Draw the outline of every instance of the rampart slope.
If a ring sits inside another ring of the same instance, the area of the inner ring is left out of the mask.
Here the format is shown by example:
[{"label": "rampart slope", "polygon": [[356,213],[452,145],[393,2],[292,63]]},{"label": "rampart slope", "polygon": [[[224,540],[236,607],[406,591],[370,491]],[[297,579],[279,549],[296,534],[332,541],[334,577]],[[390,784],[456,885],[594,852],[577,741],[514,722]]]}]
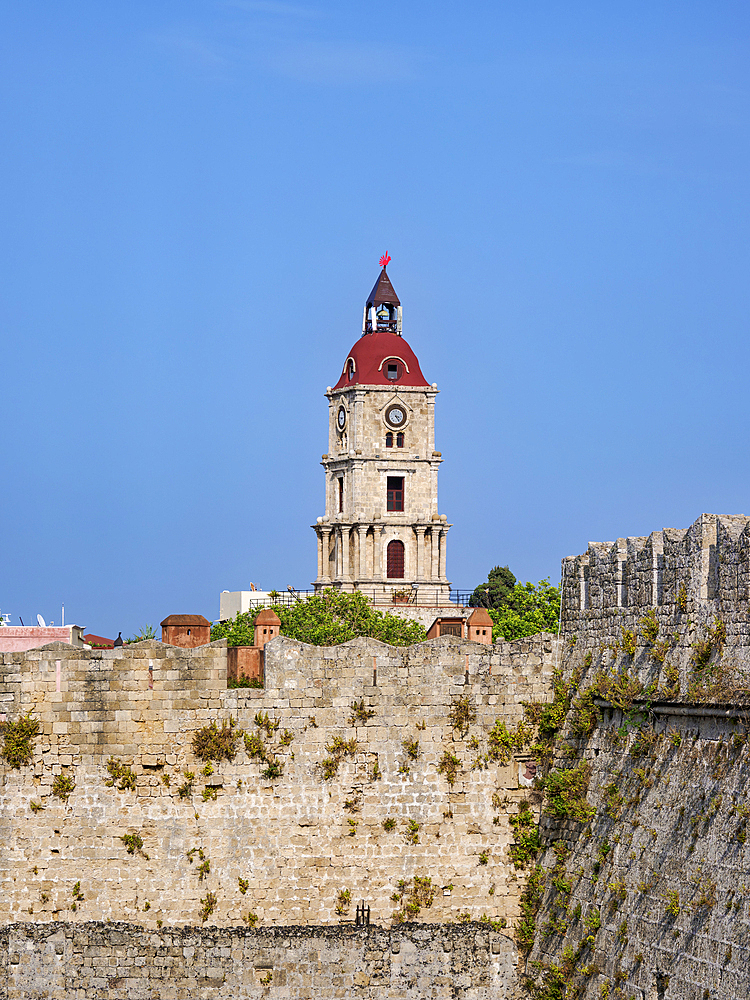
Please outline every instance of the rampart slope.
[{"label": "rampart slope", "polygon": [[748,602],[748,518],[703,515],[690,529],[589,547],[587,555],[566,561],[563,674],[556,696],[565,713],[546,787],[540,867],[527,889],[527,938],[534,941],[527,961],[528,991],[536,999],[623,997],[645,1000],[733,1000],[750,995],[750,853],[746,843],[750,804],[750,606]]}]

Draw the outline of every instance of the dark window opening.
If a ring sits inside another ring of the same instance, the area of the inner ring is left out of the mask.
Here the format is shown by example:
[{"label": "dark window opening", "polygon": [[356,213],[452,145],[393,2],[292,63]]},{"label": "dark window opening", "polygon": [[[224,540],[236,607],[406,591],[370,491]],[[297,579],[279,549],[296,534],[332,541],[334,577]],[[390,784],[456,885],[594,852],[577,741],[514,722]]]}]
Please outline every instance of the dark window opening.
[{"label": "dark window opening", "polygon": [[344,506],[344,483],[343,478],[338,478],[338,510],[340,513],[343,512]]},{"label": "dark window opening", "polygon": [[404,511],[404,477],[387,477],[387,511]]},{"label": "dark window opening", "polygon": [[387,578],[404,578],[405,554],[405,550],[403,542],[396,540],[392,540],[387,547]]},{"label": "dark window opening", "polygon": [[385,444],[386,448],[393,448],[393,433],[387,432],[385,440]]},{"label": "dark window opening", "polygon": [[440,635],[452,635],[461,638],[462,636],[462,626],[459,624],[440,624]]},{"label": "dark window opening", "polygon": [[191,634],[191,629],[188,629],[187,631],[187,635],[190,636]]},{"label": "dark window opening", "polygon": [[398,433],[396,440],[397,447],[402,448],[404,447],[404,433]]},{"label": "dark window opening", "polygon": [[350,359],[348,366],[348,380],[352,380],[354,376],[354,363]]},{"label": "dark window opening", "polygon": [[389,362],[386,367],[386,377],[390,380],[398,380],[402,374],[402,366],[395,362]]}]

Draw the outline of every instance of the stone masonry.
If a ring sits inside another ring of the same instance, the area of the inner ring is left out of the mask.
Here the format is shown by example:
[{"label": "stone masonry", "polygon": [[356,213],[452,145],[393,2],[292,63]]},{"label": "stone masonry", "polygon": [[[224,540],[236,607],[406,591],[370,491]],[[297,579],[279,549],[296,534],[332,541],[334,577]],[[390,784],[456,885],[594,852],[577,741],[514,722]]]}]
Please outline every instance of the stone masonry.
[{"label": "stone masonry", "polygon": [[13,924],[0,930],[0,997],[5,1000],[87,1000],[104,997],[120,1000],[204,1000],[223,997],[251,1000],[272,995],[297,1000],[356,997],[360,1000],[452,1000],[458,995],[478,1000],[506,1000],[515,980],[516,951],[509,937],[475,925],[422,925],[386,930],[376,927],[265,927],[260,929],[201,927],[145,929],[135,923]]},{"label": "stone masonry", "polygon": [[[324,649],[278,636],[266,646],[266,690],[226,689],[227,653],[225,639],[197,649],[180,649],[151,640],[110,650],[81,650],[59,643],[30,652],[3,655],[0,667],[0,704],[7,720],[29,712],[42,723],[31,766],[15,770],[3,764],[0,778],[1,912],[3,922],[123,920],[147,926],[197,924],[209,891],[217,900],[206,924],[233,926],[255,913],[260,924],[335,924],[353,919],[355,902],[365,899],[377,924],[389,923],[398,905],[391,899],[401,880],[430,877],[437,892],[431,907],[420,910],[418,920],[447,921],[462,915],[512,921],[518,912],[519,881],[506,853],[512,836],[507,820],[528,792],[523,759],[502,767],[482,760],[487,732],[498,718],[513,726],[523,716],[522,702],[548,699],[558,640],[549,636],[488,647],[447,636],[401,650],[367,638]],[[193,735],[199,728],[231,718],[248,733],[260,736],[284,769],[280,777],[263,777],[265,765],[248,755],[241,740],[236,759],[207,768],[191,751]],[[321,770],[334,738],[357,743],[328,781]],[[463,697],[477,714],[464,737],[450,725],[449,711]],[[135,788],[113,786],[106,763],[112,758],[133,769]],[[453,787],[436,767],[446,749],[460,760]],[[63,774],[76,784],[66,801],[52,793],[54,779]],[[141,838],[143,847],[130,854],[122,837]],[[354,702],[361,703],[366,717],[351,721]]]}]

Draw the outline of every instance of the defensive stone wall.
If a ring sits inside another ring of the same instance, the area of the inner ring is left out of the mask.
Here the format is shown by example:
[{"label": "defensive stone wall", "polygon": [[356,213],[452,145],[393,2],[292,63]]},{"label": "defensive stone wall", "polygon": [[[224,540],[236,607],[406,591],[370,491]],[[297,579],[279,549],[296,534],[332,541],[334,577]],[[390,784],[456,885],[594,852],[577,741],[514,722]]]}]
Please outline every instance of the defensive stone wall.
[{"label": "defensive stone wall", "polygon": [[511,938],[474,925],[416,925],[395,929],[286,926],[260,929],[176,927],[146,930],[136,924],[84,923],[12,924],[0,930],[0,996],[5,1000],[89,1000],[103,997],[120,1000],[202,1000],[230,997],[240,1000],[273,996],[296,999],[348,997],[408,1000],[449,1000],[462,995],[477,1000],[502,1000],[510,995],[515,977],[516,952]]},{"label": "defensive stone wall", "polygon": [[[533,949],[526,968],[540,990],[532,996],[549,998],[563,994],[549,991],[554,978],[566,985],[579,1000],[607,997],[640,998],[646,1000],[733,1000],[750,995],[750,850],[746,842],[750,802],[750,760],[747,713],[677,706],[675,710],[638,717],[618,709],[605,709],[604,718],[581,756],[589,772],[587,798],[593,814],[587,822],[547,814],[542,818],[544,886]],[[554,764],[564,770],[572,761],[561,754]]]},{"label": "defensive stone wall", "polygon": [[[266,688],[226,690],[226,641],[187,651],[151,640],[111,650],[81,650],[59,643],[26,653],[4,654],[0,666],[0,706],[9,721],[29,713],[42,724],[31,764],[17,770],[3,764],[0,777],[1,915],[3,922],[123,920],[154,928],[177,924],[236,925],[244,919],[251,924],[334,924],[352,920],[360,898],[370,904],[373,923],[389,923],[395,911],[410,919],[437,921],[486,917],[509,924],[517,914],[521,881],[508,859],[509,819],[529,792],[525,758],[501,766],[487,757],[487,733],[498,718],[511,727],[523,717],[523,702],[548,700],[557,639],[549,635],[489,647],[447,636],[401,650],[367,638],[331,648],[312,647],[281,636],[266,645]],[[239,742],[236,758],[206,767],[191,749],[196,731],[231,719],[253,739]],[[464,731],[452,724],[451,713],[463,699],[470,720]],[[455,759],[455,781],[438,768],[446,752]],[[265,760],[253,756],[261,739]],[[54,793],[71,787],[66,799]]]},{"label": "defensive stone wall", "polygon": [[638,615],[651,608],[664,610],[705,608],[714,613],[744,611],[750,598],[750,518],[744,516],[703,514],[688,528],[657,531],[646,537],[619,538],[614,542],[590,543],[586,553],[563,559],[563,621],[566,632],[595,634],[601,638],[610,634],[618,613]]},{"label": "defensive stone wall", "polygon": [[526,889],[527,936],[534,939],[525,967],[533,1000],[621,998],[644,1000],[732,1000],[750,995],[750,853],[746,842],[750,807],[750,607],[748,603],[748,518],[702,515],[691,528],[589,547],[587,554],[565,561],[562,679],[556,694],[560,720],[540,827],[540,868]]}]

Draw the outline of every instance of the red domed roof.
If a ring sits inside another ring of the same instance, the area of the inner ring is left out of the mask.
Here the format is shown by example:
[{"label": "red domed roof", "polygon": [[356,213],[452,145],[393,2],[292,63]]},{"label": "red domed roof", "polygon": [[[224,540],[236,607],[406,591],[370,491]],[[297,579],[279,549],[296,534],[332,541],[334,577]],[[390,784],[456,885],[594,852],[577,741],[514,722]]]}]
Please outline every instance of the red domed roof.
[{"label": "red domed roof", "polygon": [[[339,389],[354,385],[377,385],[397,387],[402,386],[421,387],[429,385],[424,378],[415,354],[402,336],[391,332],[365,333],[353,346],[346,360],[341,377],[334,388]],[[401,376],[396,380],[387,378],[387,362],[391,360],[401,363]],[[349,374],[350,360],[354,363],[350,379]]]}]

